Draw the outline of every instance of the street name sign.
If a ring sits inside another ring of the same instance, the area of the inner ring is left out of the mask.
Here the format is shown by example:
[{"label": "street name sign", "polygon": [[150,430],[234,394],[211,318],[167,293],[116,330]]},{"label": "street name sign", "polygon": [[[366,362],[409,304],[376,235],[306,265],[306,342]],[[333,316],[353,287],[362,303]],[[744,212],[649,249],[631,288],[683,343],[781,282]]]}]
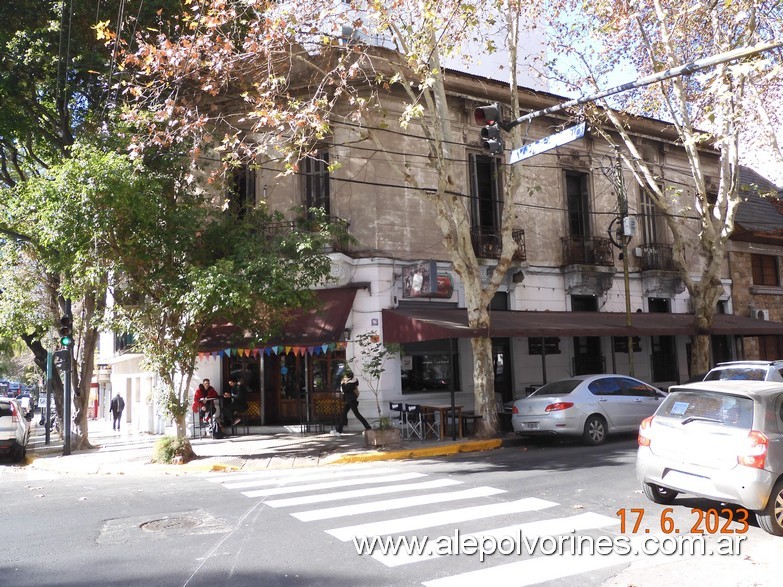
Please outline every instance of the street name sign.
[{"label": "street name sign", "polygon": [[509,163],[512,164],[534,156],[583,137],[586,130],[586,123],[583,122],[577,125],[514,150],[511,154]]}]

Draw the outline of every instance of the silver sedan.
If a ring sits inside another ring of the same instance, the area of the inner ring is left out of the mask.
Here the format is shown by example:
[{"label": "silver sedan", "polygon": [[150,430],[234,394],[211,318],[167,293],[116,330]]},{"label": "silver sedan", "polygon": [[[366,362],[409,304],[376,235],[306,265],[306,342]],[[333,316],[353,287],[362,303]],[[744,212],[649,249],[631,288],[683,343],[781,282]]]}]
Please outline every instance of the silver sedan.
[{"label": "silver sedan", "polygon": [[601,444],[609,433],[635,431],[643,419],[653,414],[666,394],[660,390],[632,377],[610,374],[577,376],[552,382],[541,387],[529,396],[514,402],[511,418],[513,430],[520,435],[564,435],[581,436],[588,444]]}]

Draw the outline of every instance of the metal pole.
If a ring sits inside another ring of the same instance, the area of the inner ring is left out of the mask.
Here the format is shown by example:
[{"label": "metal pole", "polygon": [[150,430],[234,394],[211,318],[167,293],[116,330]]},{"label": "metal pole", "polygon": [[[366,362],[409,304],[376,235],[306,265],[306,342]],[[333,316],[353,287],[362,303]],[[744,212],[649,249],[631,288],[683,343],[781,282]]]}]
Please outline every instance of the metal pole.
[{"label": "metal pole", "polygon": [[[622,241],[623,268],[625,295],[626,325],[629,329],[629,333],[627,337],[627,351],[629,366],[629,375],[634,376],[633,338],[630,332],[630,328],[632,325],[632,320],[629,284],[628,244],[631,237],[623,232]],[[624,180],[619,149],[616,149],[616,175],[618,195],[621,215],[623,222],[628,215],[628,203],[624,184]]]},{"label": "metal pole", "polygon": [[[449,340],[449,348],[450,352],[449,363],[451,370],[449,381],[451,408],[451,424],[452,440],[456,442],[456,429],[457,421],[456,423],[455,391],[453,367],[454,347],[454,341],[451,337]],[[461,427],[461,422],[459,424]]]},{"label": "metal pole", "polygon": [[[63,362],[65,371],[65,381],[63,407],[63,422],[64,438],[63,455],[67,456],[71,454],[71,363],[71,345],[66,345],[67,354],[66,361]],[[66,315],[71,316],[71,299],[65,300],[65,311]]]},{"label": "metal pole", "polygon": [[509,122],[499,123],[500,127],[507,131],[522,123],[538,117],[561,111],[577,105],[595,101],[599,99],[666,80],[678,76],[691,74],[706,68],[730,61],[747,57],[783,46],[783,42],[776,42],[772,43],[764,43],[748,48],[737,49],[695,61],[690,63],[657,73],[593,94],[575,99],[527,114]]},{"label": "metal pole", "polygon": [[51,352],[47,350],[46,392],[46,402],[44,422],[45,422],[45,445],[50,445],[51,420],[51,399],[52,387],[53,365],[53,356]]}]

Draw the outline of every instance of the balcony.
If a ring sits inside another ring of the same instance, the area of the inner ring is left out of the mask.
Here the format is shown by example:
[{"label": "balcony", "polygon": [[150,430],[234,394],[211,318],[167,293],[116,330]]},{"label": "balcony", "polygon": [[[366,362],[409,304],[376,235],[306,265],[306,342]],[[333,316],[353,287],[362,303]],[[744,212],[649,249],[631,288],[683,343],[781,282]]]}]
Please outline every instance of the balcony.
[{"label": "balcony", "polygon": [[[491,229],[472,228],[471,231],[471,239],[474,252],[478,258],[499,259],[501,255],[502,245],[501,237],[498,233]],[[525,233],[523,229],[514,229],[512,232],[512,237],[516,245],[513,256],[513,261],[526,262]]]},{"label": "balcony", "polygon": [[641,255],[639,263],[641,271],[658,270],[673,271],[677,270],[673,260],[673,254],[671,245],[652,243],[640,245]]},{"label": "balcony", "polygon": [[615,269],[611,242],[608,238],[590,237],[561,237],[563,268],[566,291],[569,295],[602,295],[610,289],[612,285]]},{"label": "balcony", "polygon": [[561,237],[563,266],[576,265],[587,265],[609,267],[614,267],[613,251],[611,243],[608,238],[593,237]]},{"label": "balcony", "polygon": [[639,260],[639,264],[641,271],[643,291],[646,297],[658,297],[669,298],[684,291],[685,287],[678,270],[673,260],[672,245],[656,243],[648,243],[637,247],[635,252]]}]

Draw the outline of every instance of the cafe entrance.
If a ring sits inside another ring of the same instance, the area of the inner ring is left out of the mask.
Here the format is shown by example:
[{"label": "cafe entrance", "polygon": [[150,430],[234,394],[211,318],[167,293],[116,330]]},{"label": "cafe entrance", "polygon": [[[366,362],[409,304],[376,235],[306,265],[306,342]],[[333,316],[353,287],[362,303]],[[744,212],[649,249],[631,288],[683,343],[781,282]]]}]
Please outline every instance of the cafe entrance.
[{"label": "cafe entrance", "polygon": [[340,384],[346,364],[345,350],[338,348],[315,354],[289,352],[285,354],[265,354],[263,358],[265,418],[266,424],[306,424],[314,421],[313,407],[323,398],[338,398],[340,391]]}]

